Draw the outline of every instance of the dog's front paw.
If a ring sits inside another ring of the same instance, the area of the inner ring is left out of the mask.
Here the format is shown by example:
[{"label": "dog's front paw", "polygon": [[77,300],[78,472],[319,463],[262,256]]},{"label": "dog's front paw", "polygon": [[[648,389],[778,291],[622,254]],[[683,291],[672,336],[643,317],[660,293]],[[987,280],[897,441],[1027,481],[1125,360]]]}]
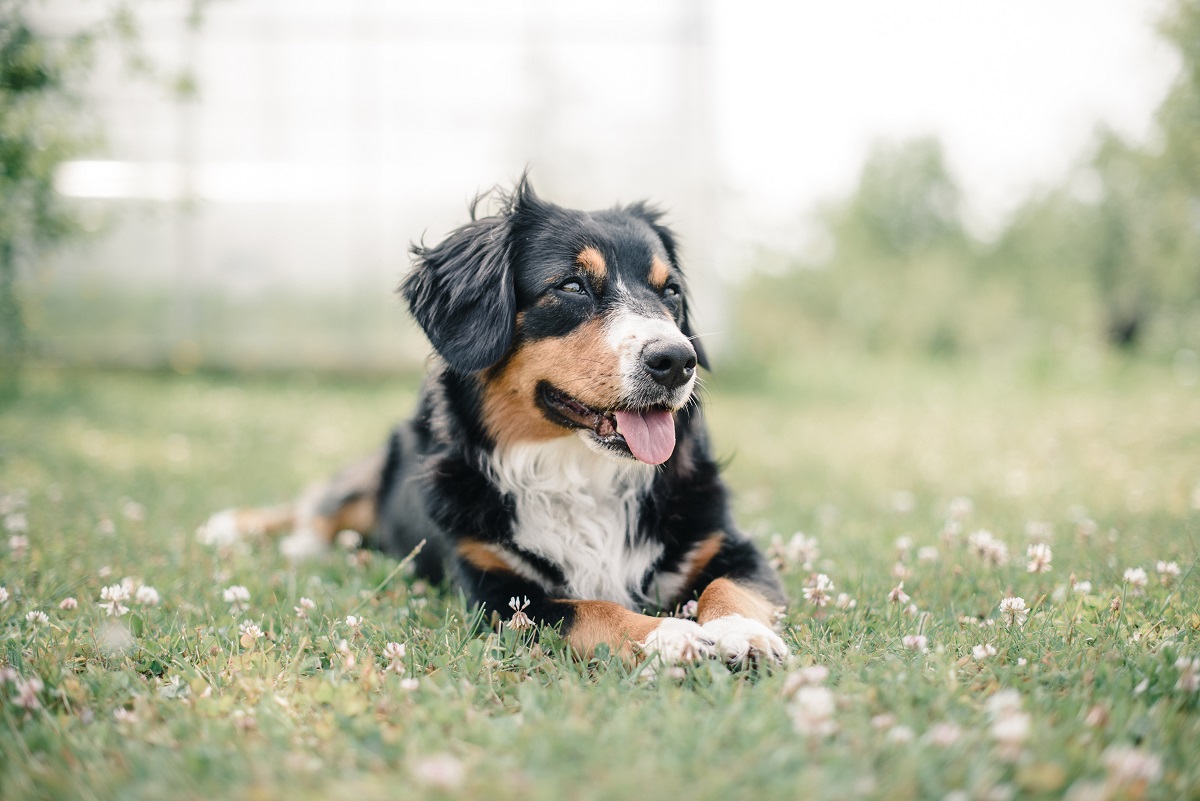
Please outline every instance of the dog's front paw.
[{"label": "dog's front paw", "polygon": [[698,662],[715,654],[713,638],[704,629],[693,621],[673,618],[664,618],[636,648],[646,661],[669,665]]},{"label": "dog's front paw", "polygon": [[716,643],[716,652],[730,664],[745,664],[751,661],[781,663],[789,656],[789,650],[782,638],[771,629],[757,620],[734,614],[721,617],[706,622],[702,627],[710,639]]}]

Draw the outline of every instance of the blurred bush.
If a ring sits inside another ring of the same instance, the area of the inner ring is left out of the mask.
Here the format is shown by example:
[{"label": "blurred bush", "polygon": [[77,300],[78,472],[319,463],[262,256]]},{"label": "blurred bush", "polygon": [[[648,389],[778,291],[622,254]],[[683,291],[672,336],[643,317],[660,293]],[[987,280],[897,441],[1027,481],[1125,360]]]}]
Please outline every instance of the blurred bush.
[{"label": "blurred bush", "polygon": [[33,31],[25,21],[25,3],[18,0],[0,0],[0,402],[16,393],[19,364],[24,352],[24,323],[17,293],[18,265],[78,231],[74,217],[63,205],[54,190],[54,173],[59,164],[80,152],[90,139],[81,124],[74,89],[87,65],[91,40],[86,33],[65,41],[54,41]]},{"label": "blurred bush", "polygon": [[963,221],[962,195],[936,139],[879,145],[865,162],[854,194],[821,210],[818,220],[831,246],[821,258],[763,252],[757,260],[764,273],[750,282],[741,296],[737,346],[743,365],[752,370],[789,360],[798,352],[847,348],[945,359],[1003,353],[1056,358],[1073,352],[1109,346],[1159,355],[1200,349],[1200,1],[1186,0],[1175,6],[1160,28],[1182,57],[1180,76],[1156,114],[1156,134],[1146,146],[1127,143],[1110,131],[1099,131],[1092,151],[1064,184],[1030,196],[996,238],[986,242],[970,234]]}]

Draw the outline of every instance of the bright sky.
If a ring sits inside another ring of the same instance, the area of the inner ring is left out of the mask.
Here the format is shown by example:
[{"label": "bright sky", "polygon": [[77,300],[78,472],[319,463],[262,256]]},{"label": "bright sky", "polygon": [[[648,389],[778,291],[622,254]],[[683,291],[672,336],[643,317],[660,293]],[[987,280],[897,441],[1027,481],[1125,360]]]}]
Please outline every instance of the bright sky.
[{"label": "bright sky", "polygon": [[779,3],[762,0],[716,0],[713,5],[714,64],[718,150],[731,186],[755,216],[778,221],[818,200],[848,192],[872,141],[935,134],[944,142],[952,168],[966,189],[977,224],[992,229],[1035,185],[1055,182],[1083,155],[1100,120],[1136,140],[1148,136],[1150,119],[1179,67],[1176,57],[1153,29],[1163,3],[1144,0],[855,0]]}]

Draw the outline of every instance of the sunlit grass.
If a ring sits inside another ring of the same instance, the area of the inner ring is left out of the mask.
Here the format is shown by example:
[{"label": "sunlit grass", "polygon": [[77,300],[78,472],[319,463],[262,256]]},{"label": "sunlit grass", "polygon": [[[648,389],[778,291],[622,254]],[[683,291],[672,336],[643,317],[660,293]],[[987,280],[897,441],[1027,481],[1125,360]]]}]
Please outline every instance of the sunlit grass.
[{"label": "sunlit grass", "polygon": [[[304,376],[266,380],[33,370],[23,399],[0,414],[0,495],[4,495],[0,621],[0,784],[4,798],[415,798],[457,794],[481,798],[1059,798],[1196,798],[1198,710],[1200,503],[1200,402],[1164,368],[1105,363],[1084,374],[1044,375],[862,360],[838,365],[796,365],[735,386],[714,377],[707,408],[718,452],[727,457],[741,522],[779,555],[792,602],[784,625],[795,662],[775,674],[739,673],[708,663],[656,682],[605,659],[584,665],[565,656],[558,638],[484,628],[456,594],[412,582],[391,559],[343,550],[295,567],[264,545],[215,552],[194,543],[194,527],[215,508],[280,499],[374,446],[414,402],[417,380],[353,381]],[[101,593],[129,578],[125,615],[107,615]],[[1048,572],[1029,572],[1028,547],[1043,539],[1052,551]],[[824,607],[804,599],[820,573],[833,583]],[[1000,602],[1020,597],[1028,618],[1008,624]],[[983,529],[1006,547],[1007,559],[978,535]],[[816,540],[787,552],[797,530]]]}]

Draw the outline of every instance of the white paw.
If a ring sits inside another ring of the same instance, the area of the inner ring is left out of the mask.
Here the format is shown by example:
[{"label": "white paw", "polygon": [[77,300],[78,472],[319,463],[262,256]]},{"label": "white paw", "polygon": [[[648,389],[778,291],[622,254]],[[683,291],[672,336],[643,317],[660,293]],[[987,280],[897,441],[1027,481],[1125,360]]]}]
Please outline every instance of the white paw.
[{"label": "white paw", "polygon": [[289,559],[298,561],[314,557],[327,551],[330,547],[316,532],[310,529],[298,529],[280,541],[279,547],[282,554]]},{"label": "white paw", "polygon": [[664,618],[661,622],[637,648],[648,662],[657,662],[663,665],[675,665],[700,661],[714,654],[712,637],[705,630],[693,621],[673,618]]},{"label": "white paw", "polygon": [[776,663],[782,663],[789,654],[789,649],[780,636],[767,626],[753,619],[734,614],[714,619],[704,624],[702,628],[710,639],[716,643],[716,650],[727,662],[741,664],[754,660],[766,660]]},{"label": "white paw", "polygon": [[214,514],[203,524],[196,531],[197,540],[203,544],[217,546],[230,545],[242,539],[243,533],[239,526],[235,510],[227,509]]}]

